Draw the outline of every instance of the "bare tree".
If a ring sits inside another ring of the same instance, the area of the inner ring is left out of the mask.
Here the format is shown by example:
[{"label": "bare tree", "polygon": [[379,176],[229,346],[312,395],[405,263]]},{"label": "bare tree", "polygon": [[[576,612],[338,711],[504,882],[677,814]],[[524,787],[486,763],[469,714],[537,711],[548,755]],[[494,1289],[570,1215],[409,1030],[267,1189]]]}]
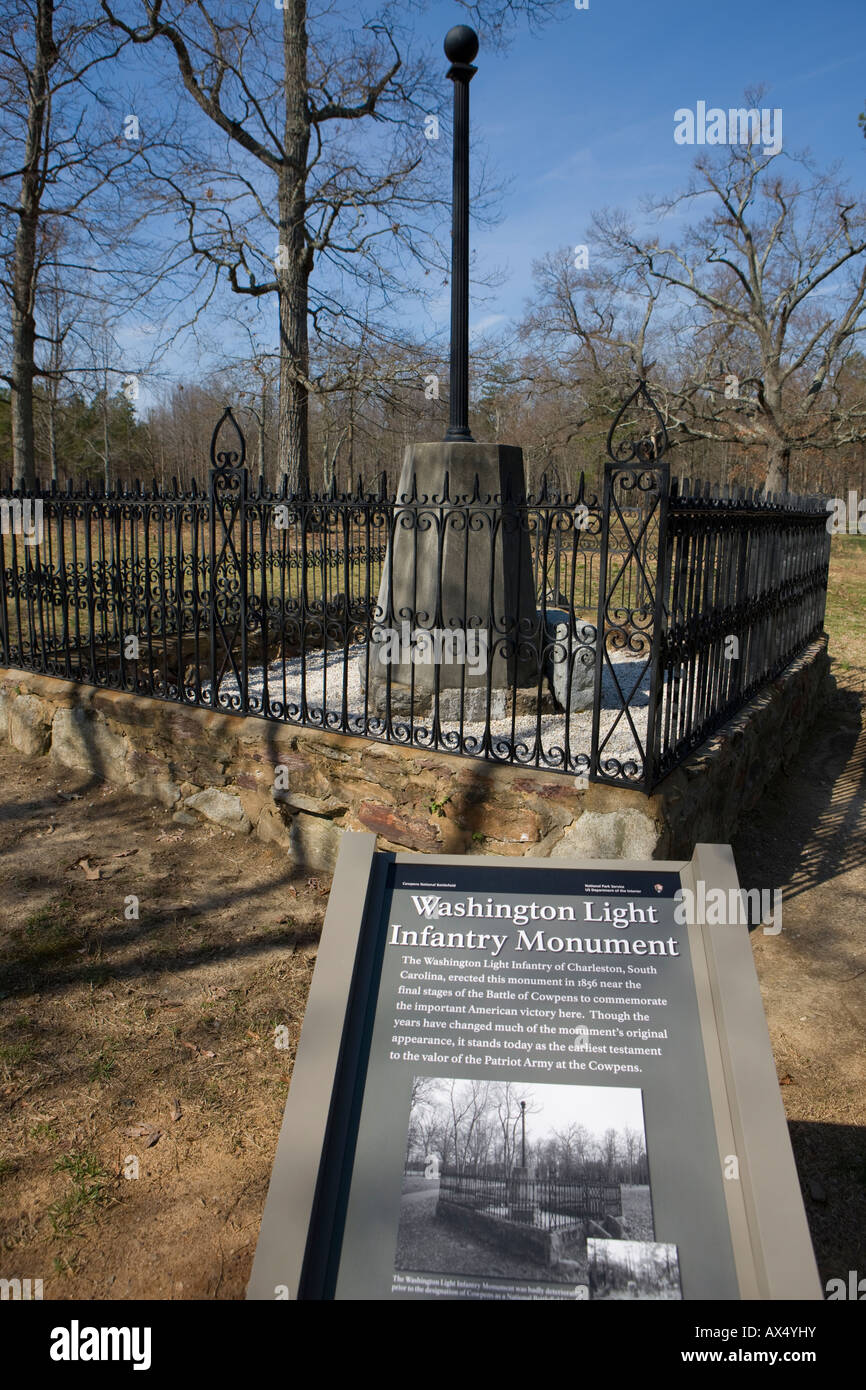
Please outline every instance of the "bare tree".
[{"label": "bare tree", "polygon": [[[804,449],[831,449],[866,438],[866,400],[844,403],[838,387],[838,375],[866,329],[866,202],[851,199],[832,171],[820,172],[809,160],[759,154],[751,146],[733,147],[722,164],[701,158],[687,201],[710,197],[713,211],[693,228],[682,247],[649,247],[643,259],[652,278],[687,299],[693,367],[675,401],[675,419],[684,432],[694,437],[733,441],[767,451],[766,491],[788,490],[792,452]],[[778,160],[800,166],[806,181],[784,175]]]},{"label": "bare tree", "polygon": [[495,1083],[492,1098],[495,1104],[501,1138],[502,1161],[505,1167],[506,1175],[510,1175],[512,1169],[515,1165],[521,1128],[522,1102],[525,1107],[525,1114],[538,1113],[541,1107],[534,1098],[530,1088],[522,1087],[511,1082]]},{"label": "bare tree", "polygon": [[89,316],[86,328],[88,351],[85,371],[93,402],[98,408],[101,427],[96,441],[89,441],[90,446],[101,465],[106,492],[110,487],[112,476],[111,431],[110,426],[112,397],[121,389],[123,372],[120,362],[120,350],[106,314],[101,314],[97,311]]},{"label": "bare tree", "polygon": [[[448,272],[447,215],[451,190],[445,166],[448,96],[442,61],[421,48],[406,21],[406,6],[379,0],[364,24],[335,4],[316,11],[304,0],[254,0],[248,4],[217,4],[216,0],[136,0],[121,14],[122,0],[100,0],[111,23],[136,44],[170,49],[185,91],[218,136],[196,162],[164,180],[207,289],[222,279],[250,303],[275,300],[280,360],[279,454],[294,489],[309,481],[309,402],[317,387],[309,335],[343,337],[349,327],[363,328],[370,294],[376,296],[379,322],[395,303],[439,285]],[[500,38],[518,18],[540,19],[565,6],[565,0],[518,0],[505,6],[484,0],[463,7]],[[490,204],[482,165],[473,200],[473,215],[482,217]],[[353,297],[360,288],[363,305],[358,312]]]},{"label": "bare tree", "polygon": [[46,163],[53,75],[62,56],[54,35],[54,0],[36,0],[35,11],[22,3],[12,15],[11,38],[2,48],[2,83],[6,100],[24,119],[23,130],[10,125],[5,130],[7,150],[4,155],[11,165],[2,171],[4,191],[17,183],[17,208],[7,193],[1,210],[6,218],[16,217],[13,252],[4,287],[11,300],[11,366],[3,375],[11,390],[11,416],[15,486],[34,486],[35,474],[33,403],[36,335],[35,294],[38,271],[40,216],[46,183]]},{"label": "bare tree", "polygon": [[[34,427],[34,387],[37,380],[59,371],[58,344],[51,323],[52,289],[61,278],[67,302],[80,281],[80,298],[110,297],[118,314],[121,283],[136,282],[125,298],[127,307],[144,291],[147,255],[142,243],[133,243],[133,230],[142,214],[135,169],[146,141],[123,137],[121,93],[114,63],[127,41],[112,31],[104,16],[82,0],[11,0],[0,50],[0,233],[4,248],[0,263],[0,281],[9,305],[8,368],[0,374],[11,390],[14,475],[18,486],[32,486],[35,476]],[[63,372],[69,371],[71,338],[63,347]],[[44,294],[48,313],[41,314]]]},{"label": "bare tree", "polygon": [[[343,24],[333,9],[308,17],[306,0],[285,0],[280,10],[262,0],[250,5],[222,6],[203,0],[192,8],[176,0],[141,0],[135,19],[126,20],[108,0],[102,6],[113,25],[135,43],[170,47],[185,91],[224,140],[220,149],[211,144],[212,165],[165,180],[186,225],[189,244],[200,268],[252,302],[276,300],[280,355],[279,452],[294,488],[308,481],[308,398],[311,391],[309,317],[320,330],[349,311],[340,289],[347,276],[378,287],[384,296],[407,289],[402,254],[429,270],[444,265],[441,250],[429,235],[431,206],[436,204],[430,174],[435,143],[424,139],[423,119],[432,102],[423,64],[407,64],[398,46],[398,31],[385,8],[382,18],[359,29],[356,23]],[[311,301],[310,276],[321,261],[324,274]],[[362,144],[365,124],[372,124],[375,136]],[[273,32],[281,21],[281,39]]]},{"label": "bare tree", "polygon": [[553,1136],[555,1145],[557,1162],[565,1176],[573,1176],[580,1171],[587,1158],[590,1142],[590,1135],[585,1125],[575,1122],[562,1131],[555,1131]]},{"label": "bare tree", "polygon": [[[47,453],[51,480],[57,483],[59,475],[57,438],[60,399],[69,355],[67,341],[73,329],[75,309],[64,289],[60,268],[55,264],[45,278],[43,293],[46,327],[47,351],[42,367],[45,383]],[[34,441],[34,472],[35,468],[35,445]],[[34,411],[34,428],[36,423]]]},{"label": "bare tree", "polygon": [[487,1112],[490,1082],[462,1082],[453,1080],[448,1083],[448,1099],[451,1127],[451,1140],[453,1148],[455,1168],[462,1172],[468,1162],[476,1128]]},{"label": "bare tree", "polygon": [[600,1159],[604,1166],[608,1180],[614,1179],[620,1154],[620,1134],[612,1127],[606,1130],[598,1145]]},{"label": "bare tree", "polygon": [[[675,243],[642,232],[621,213],[597,214],[592,229],[601,260],[590,272],[576,273],[555,256],[537,266],[538,298],[526,324],[528,331],[544,332],[570,347],[571,363],[588,363],[604,374],[624,364],[641,378],[651,375],[654,392],[665,405],[670,428],[681,438],[709,441],[764,453],[764,487],[773,492],[787,489],[794,451],[833,449],[866,439],[866,398],[844,389],[846,367],[866,330],[866,204],[851,198],[832,172],[820,172],[806,157],[771,156],[748,145],[732,146],[725,157],[701,156],[687,192],[655,202],[650,210],[661,217],[686,207],[707,212]],[[782,174],[793,166],[803,177]]]},{"label": "bare tree", "polygon": [[[255,430],[255,467],[260,476],[268,480],[268,442],[271,431],[271,419],[276,413],[275,404],[279,375],[279,361],[261,346],[255,334],[250,333],[250,354],[242,359],[235,358],[226,368],[223,374],[228,393],[239,404],[242,421],[245,414]],[[273,482],[277,481],[274,470]]]},{"label": "bare tree", "polygon": [[441,1088],[441,1083],[435,1078],[420,1076],[414,1076],[410,1088],[410,1114],[414,1114],[416,1109],[429,1108],[434,1102]]},{"label": "bare tree", "polygon": [[646,1154],[644,1138],[641,1130],[627,1127],[622,1132],[622,1143],[625,1161],[628,1167],[629,1181],[633,1183],[644,1180]]}]

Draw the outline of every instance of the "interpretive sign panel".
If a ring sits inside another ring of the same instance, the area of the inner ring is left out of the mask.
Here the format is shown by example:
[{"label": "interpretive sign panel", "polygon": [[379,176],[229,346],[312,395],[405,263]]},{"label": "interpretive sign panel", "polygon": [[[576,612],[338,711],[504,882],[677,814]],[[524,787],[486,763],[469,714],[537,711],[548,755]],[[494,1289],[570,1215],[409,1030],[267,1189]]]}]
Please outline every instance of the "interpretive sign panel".
[{"label": "interpretive sign panel", "polygon": [[730,851],[703,846],[690,864],[524,861],[376,854],[368,837],[352,836],[338,865],[249,1294],[257,1298],[556,1300],[692,1300],[820,1296],[745,925],[732,913],[716,913],[717,926],[694,920],[696,903],[724,902],[738,891]]}]

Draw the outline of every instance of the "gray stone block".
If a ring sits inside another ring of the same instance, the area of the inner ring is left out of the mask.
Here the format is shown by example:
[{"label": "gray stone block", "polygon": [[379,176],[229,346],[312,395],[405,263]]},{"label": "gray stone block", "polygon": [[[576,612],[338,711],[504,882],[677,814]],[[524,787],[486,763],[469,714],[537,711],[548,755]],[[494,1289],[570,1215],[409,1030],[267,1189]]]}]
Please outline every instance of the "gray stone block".
[{"label": "gray stone block", "polygon": [[47,751],[51,741],[51,711],[46,706],[45,702],[33,695],[19,695],[11,701],[8,712],[8,733],[10,742],[21,753],[28,756],[40,756]]},{"label": "gray stone block", "polygon": [[291,850],[291,823],[284,819],[278,806],[265,806],[261,812],[257,821],[255,829],[256,836],[264,843],[275,845],[285,850]]},{"label": "gray stone block", "polygon": [[274,801],[281,803],[294,810],[306,812],[313,815],[331,818],[345,812],[348,808],[348,798],[329,797],[325,798],[312,796],[296,791],[274,789],[272,793]]},{"label": "gray stone block", "polygon": [[[416,678],[414,688],[393,678],[390,687],[390,708],[393,716],[407,717],[411,714],[416,719],[431,716],[435,706],[435,691],[430,680]],[[483,722],[486,715],[488,693],[486,686],[467,685],[462,694],[464,723]],[[459,722],[461,710],[461,690],[443,684],[439,688],[439,717],[442,722]],[[370,712],[384,717],[386,705],[386,677],[376,678],[371,673],[370,690]],[[506,717],[508,709],[508,690],[493,688],[490,693],[490,714],[492,720]],[[364,690],[364,671],[361,667],[361,685]]]},{"label": "gray stone block", "polygon": [[584,811],[551,852],[551,858],[562,859],[621,859],[625,858],[644,859],[652,858],[659,839],[658,831],[650,818],[637,809],[630,808],[608,813]]},{"label": "gray stone block", "polygon": [[128,744],[125,737],[112,733],[100,715],[80,707],[58,709],[53,718],[51,744],[51,756],[63,765],[94,775],[117,784],[125,784],[128,780],[127,760]]},{"label": "gray stone block", "polygon": [[215,788],[205,788],[204,790],[185,799],[184,805],[215,824],[234,832],[245,834],[252,830],[251,822],[244,811],[240,798],[236,793],[228,792]]},{"label": "gray stone block", "polygon": [[179,785],[171,780],[154,776],[145,776],[129,782],[129,790],[132,794],[137,795],[149,800],[155,800],[166,807],[170,807],[176,804],[180,798],[181,792]]},{"label": "gray stone block", "polygon": [[290,834],[290,854],[302,867],[331,873],[335,866],[342,830],[328,819],[300,812],[293,818]]},{"label": "gray stone block", "polygon": [[547,609],[548,640],[551,644],[548,656],[548,675],[557,702],[563,709],[568,708],[571,714],[592,708],[594,691],[596,654],[595,627],[591,624],[579,621],[573,622],[565,609]]},{"label": "gray stone block", "polygon": [[13,691],[6,688],[0,688],[0,737],[4,738],[8,737],[9,712],[12,702],[16,697]]}]

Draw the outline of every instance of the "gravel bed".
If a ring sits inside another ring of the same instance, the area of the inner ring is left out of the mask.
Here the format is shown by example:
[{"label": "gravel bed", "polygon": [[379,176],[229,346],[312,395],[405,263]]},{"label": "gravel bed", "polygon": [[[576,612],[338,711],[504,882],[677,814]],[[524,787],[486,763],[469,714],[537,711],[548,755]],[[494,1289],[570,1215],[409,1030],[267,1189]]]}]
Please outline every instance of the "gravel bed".
[{"label": "gravel bed", "polygon": [[[302,722],[340,731],[343,708],[343,683],[345,670],[347,726],[352,732],[363,732],[365,725],[364,665],[366,648],[360,643],[345,651],[308,651],[303,663],[308,717]],[[615,682],[630,699],[630,717],[641,743],[645,741],[649,695],[649,675],[645,658],[619,656],[603,674],[600,740],[617,724],[601,756],[640,761],[639,751],[626,713],[616,722],[622,706]],[[566,719],[564,713],[518,714],[513,717],[492,718],[490,726],[497,756],[506,759],[512,747],[517,748],[517,762],[535,763],[538,740],[545,754],[564,748]],[[287,708],[291,722],[299,720],[302,685],[302,660],[298,657],[272,663],[267,669],[268,698],[272,704]],[[589,757],[591,745],[592,709],[572,713],[568,722],[569,746],[572,762],[582,753]],[[473,752],[484,735],[484,721],[465,719],[462,728],[465,752]],[[439,747],[446,751],[459,748],[460,726],[457,720],[440,719],[443,737]],[[261,698],[264,688],[263,667],[251,667],[248,673],[249,695]],[[234,677],[225,677],[220,686],[221,699],[239,693]],[[370,721],[383,719],[384,712],[371,695],[365,717]],[[414,731],[430,730],[430,715],[415,715]],[[557,765],[558,757],[538,757],[541,764]],[[407,716],[394,714],[394,723],[407,723]],[[423,746],[433,746],[423,734],[416,741]]]}]

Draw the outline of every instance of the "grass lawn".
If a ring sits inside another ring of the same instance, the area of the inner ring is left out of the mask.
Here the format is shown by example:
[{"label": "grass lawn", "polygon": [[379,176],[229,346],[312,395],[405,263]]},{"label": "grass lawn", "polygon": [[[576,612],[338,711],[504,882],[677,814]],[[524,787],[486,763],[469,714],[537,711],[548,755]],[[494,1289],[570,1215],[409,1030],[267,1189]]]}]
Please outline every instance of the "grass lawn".
[{"label": "grass lawn", "polygon": [[866,683],[866,536],[839,536],[833,538],[825,624],[830,637],[830,648],[838,673],[863,687]]}]

